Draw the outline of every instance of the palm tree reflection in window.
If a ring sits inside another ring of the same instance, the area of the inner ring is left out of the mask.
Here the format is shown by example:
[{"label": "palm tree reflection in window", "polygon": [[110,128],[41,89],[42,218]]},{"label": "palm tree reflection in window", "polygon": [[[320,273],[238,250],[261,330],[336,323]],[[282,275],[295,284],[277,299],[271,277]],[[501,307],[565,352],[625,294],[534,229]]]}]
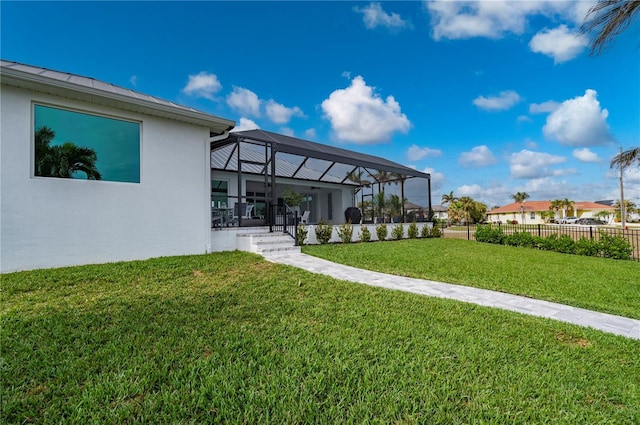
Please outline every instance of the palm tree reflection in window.
[{"label": "palm tree reflection in window", "polygon": [[35,175],[46,177],[73,178],[77,172],[83,172],[88,180],[101,180],[101,175],[96,165],[97,159],[97,153],[91,148],[77,146],[72,141],[67,141],[60,145],[51,146],[51,142],[55,136],[55,132],[49,127],[44,126],[39,128],[35,132]]}]

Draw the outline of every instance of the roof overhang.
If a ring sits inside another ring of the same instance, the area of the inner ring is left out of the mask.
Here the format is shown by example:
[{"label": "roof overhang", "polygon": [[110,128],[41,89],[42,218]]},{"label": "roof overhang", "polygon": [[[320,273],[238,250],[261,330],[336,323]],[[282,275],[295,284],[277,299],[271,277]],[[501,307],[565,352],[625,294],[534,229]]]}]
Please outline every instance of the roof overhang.
[{"label": "roof overhang", "polygon": [[347,164],[353,167],[361,167],[372,170],[381,170],[401,175],[406,178],[415,177],[430,179],[430,175],[388,160],[384,158],[309,141],[293,137],[261,130],[250,130],[230,133],[227,139],[212,144],[213,149],[237,142],[244,142],[270,144],[279,153],[285,153],[306,158],[313,158],[331,163]]},{"label": "roof overhang", "polygon": [[2,84],[67,98],[119,109],[178,121],[209,128],[211,134],[221,134],[231,129],[236,125],[234,121],[222,118],[127,89],[92,79],[11,62],[3,61],[0,70]]}]

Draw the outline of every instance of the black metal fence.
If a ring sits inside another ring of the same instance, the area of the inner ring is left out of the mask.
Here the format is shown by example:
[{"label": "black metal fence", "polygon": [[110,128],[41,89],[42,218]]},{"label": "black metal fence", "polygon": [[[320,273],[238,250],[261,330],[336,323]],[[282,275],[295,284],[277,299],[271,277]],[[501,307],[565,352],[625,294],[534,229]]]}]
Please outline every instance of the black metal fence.
[{"label": "black metal fence", "polygon": [[[513,224],[485,224],[481,226],[489,226],[493,228],[500,228],[505,235],[526,231],[532,235],[543,237],[547,237],[554,234],[558,236],[567,235],[576,241],[581,238],[585,238],[593,240],[598,240],[600,236],[600,232],[613,236],[623,236],[628,240],[633,249],[631,257],[634,261],[640,261],[640,229],[623,229],[612,227],[596,226],[548,224],[533,224],[529,225]],[[465,225],[448,225],[445,223],[440,223],[443,237],[471,240],[475,240],[474,234],[479,225],[475,224]]]},{"label": "black metal fence", "polygon": [[297,239],[295,235],[297,234],[297,229],[300,219],[300,217],[297,210],[293,210],[287,204],[272,204],[269,209],[269,217],[268,217],[270,232],[282,232],[290,235],[295,240],[297,245]]}]

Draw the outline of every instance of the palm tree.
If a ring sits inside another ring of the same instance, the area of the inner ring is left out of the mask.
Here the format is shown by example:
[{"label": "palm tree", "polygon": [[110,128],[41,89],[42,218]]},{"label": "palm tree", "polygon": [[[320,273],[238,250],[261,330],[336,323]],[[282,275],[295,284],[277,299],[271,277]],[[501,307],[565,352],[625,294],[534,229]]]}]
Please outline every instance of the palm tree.
[{"label": "palm tree", "polygon": [[448,204],[450,205],[458,200],[458,198],[454,196],[453,191],[452,191],[448,194],[443,194],[441,198],[441,205]]},{"label": "palm tree", "polygon": [[363,188],[372,186],[370,180],[363,179],[364,172],[361,170],[356,171],[355,169],[346,175],[345,180],[350,180],[355,183],[359,185],[358,187],[354,188],[354,200],[356,200],[357,193],[360,191],[361,195],[362,213],[364,217],[365,212],[364,207],[365,204],[364,199],[364,192]]},{"label": "palm tree", "polygon": [[585,20],[581,28],[581,33],[588,33],[595,31],[591,45],[591,54],[600,54],[613,40],[613,38],[628,28],[632,21],[640,10],[640,1],[634,0],[599,0],[597,4],[590,8],[585,18]]},{"label": "palm tree", "polygon": [[530,195],[525,192],[518,192],[515,194],[510,195],[510,196],[516,203],[520,203],[521,217],[521,222],[524,223],[524,209],[523,205],[524,201],[530,197]]},{"label": "palm tree", "polygon": [[554,200],[550,202],[549,210],[553,212],[554,212],[554,218],[560,210],[563,210],[563,200],[557,199]]},{"label": "palm tree", "polygon": [[41,127],[35,131],[35,175],[40,176],[49,177],[72,178],[76,172],[84,172],[88,180],[101,180],[101,175],[96,166],[97,158],[97,154],[93,149],[85,147],[80,147],[69,141],[59,145],[51,146],[51,142],[55,136],[55,132],[48,127]]},{"label": "palm tree", "polygon": [[406,175],[399,173],[391,173],[391,175],[395,180],[396,185],[399,180],[401,189],[400,199],[402,200],[401,211],[402,218],[402,222],[406,222],[405,205],[406,201],[405,197],[404,188],[404,184],[407,177]]},{"label": "palm tree", "polygon": [[[625,221],[630,217],[628,216],[636,210],[636,205],[633,201],[627,200],[624,201]],[[621,218],[621,204],[620,200],[616,200],[613,206],[616,208],[616,212],[617,218]]]},{"label": "palm tree", "polygon": [[[573,209],[575,204],[575,202],[566,198],[565,199],[561,200],[562,208],[564,213],[565,209]],[[567,215],[568,214],[564,214],[565,218]]]},{"label": "palm tree", "polygon": [[[640,147],[635,147],[622,152],[613,157],[610,164],[610,168],[625,168],[631,166],[635,161],[640,167]],[[640,4],[640,2],[637,3]]]},{"label": "palm tree", "polygon": [[72,178],[76,172],[84,172],[88,180],[101,180],[101,175],[96,166],[97,156],[94,150],[86,147],[80,147],[71,142],[65,142],[64,145],[52,146],[52,154],[55,160],[52,176],[64,178]]},{"label": "palm tree", "polygon": [[475,201],[470,197],[466,196],[460,198],[457,202],[460,206],[462,211],[464,212],[464,216],[466,220],[467,223],[470,223],[472,209],[473,209],[475,205]]}]

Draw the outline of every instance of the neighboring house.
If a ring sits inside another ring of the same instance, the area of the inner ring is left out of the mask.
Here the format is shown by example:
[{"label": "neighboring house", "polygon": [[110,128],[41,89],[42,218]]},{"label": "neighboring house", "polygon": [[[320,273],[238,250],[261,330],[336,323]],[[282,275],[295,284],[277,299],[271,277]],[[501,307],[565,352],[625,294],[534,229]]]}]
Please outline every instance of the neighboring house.
[{"label": "neighboring house", "polygon": [[[561,219],[559,218],[574,216],[580,218],[587,218],[594,217],[597,212],[604,211],[614,211],[613,207],[586,201],[576,201],[573,208],[565,211],[550,211],[551,201],[533,201],[527,200],[522,203],[512,203],[492,210],[487,213],[487,221],[494,223],[500,222],[505,223],[516,220],[519,224],[540,224],[548,222],[549,218]],[[550,213],[554,215],[548,217]]]},{"label": "neighboring house", "polygon": [[440,220],[447,220],[448,218],[448,208],[447,206],[439,205],[433,205],[432,209],[434,213],[434,217]]},{"label": "neighboring house", "polygon": [[[211,249],[209,197],[210,183],[207,159],[210,141],[232,129],[234,122],[94,79],[13,62],[1,61],[1,143],[0,272],[187,254],[205,253]],[[80,147],[93,149],[97,157],[96,166],[101,176],[101,180],[87,180],[81,171],[74,173],[75,178],[66,178],[39,176],[38,168],[43,160],[36,152],[35,133],[41,127],[50,127],[55,135],[51,146],[70,141]]]},{"label": "neighboring house", "polygon": [[[300,213],[307,209],[308,222],[325,219],[333,223],[344,223],[344,209],[356,205],[355,188],[368,188],[366,195],[372,198],[379,182],[373,177],[379,169],[400,176],[402,181],[415,177],[425,179],[425,192],[430,200],[430,175],[381,158],[261,130],[229,133],[235,122],[91,78],[8,61],[1,61],[0,216],[0,272],[202,253],[237,248],[235,235],[245,226],[276,224],[277,216],[268,212],[281,202],[285,188],[303,193]],[[227,232],[212,231],[213,224],[223,224],[222,217],[214,217],[214,208],[225,213]],[[372,185],[366,186],[346,176],[362,173],[371,176]]]}]

